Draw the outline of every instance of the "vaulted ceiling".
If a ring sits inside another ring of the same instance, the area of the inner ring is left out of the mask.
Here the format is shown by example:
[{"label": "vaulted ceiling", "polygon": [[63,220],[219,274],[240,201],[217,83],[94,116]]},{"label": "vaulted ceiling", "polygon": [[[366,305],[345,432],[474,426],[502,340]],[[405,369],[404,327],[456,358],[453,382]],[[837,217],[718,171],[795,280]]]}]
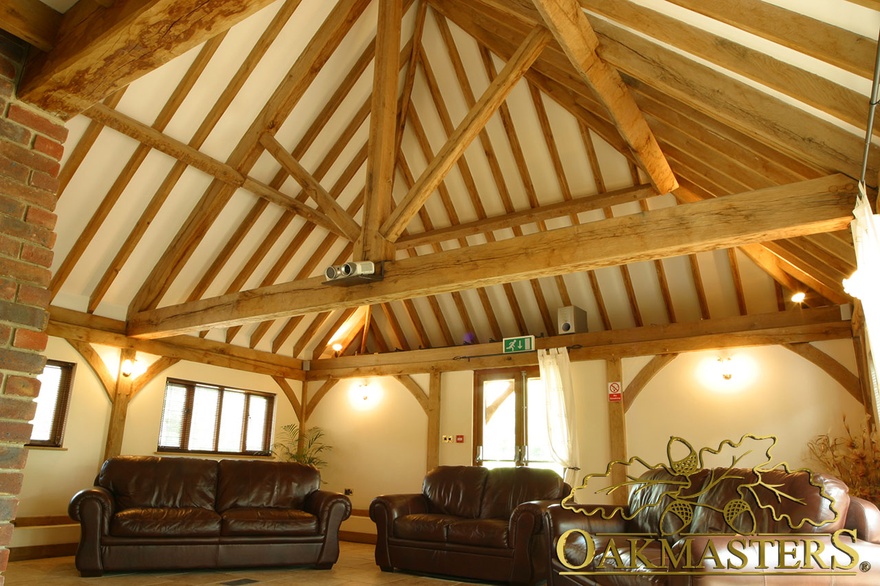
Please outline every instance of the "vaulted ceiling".
[{"label": "vaulted ceiling", "polygon": [[[69,132],[61,165],[52,294],[54,334],[73,326],[229,353],[229,348],[298,360],[486,343],[517,335],[555,336],[557,308],[574,305],[587,310],[590,333],[747,319],[794,311],[789,295],[803,290],[807,309],[851,302],[840,282],[856,268],[848,225],[862,166],[880,12],[879,0],[336,0],[153,0],[81,0],[70,5],[15,0],[6,3],[0,26],[35,46],[18,88],[20,99],[66,119]],[[324,269],[352,260],[376,261],[382,279],[326,284]],[[874,195],[880,163],[872,147],[865,176]]]}]

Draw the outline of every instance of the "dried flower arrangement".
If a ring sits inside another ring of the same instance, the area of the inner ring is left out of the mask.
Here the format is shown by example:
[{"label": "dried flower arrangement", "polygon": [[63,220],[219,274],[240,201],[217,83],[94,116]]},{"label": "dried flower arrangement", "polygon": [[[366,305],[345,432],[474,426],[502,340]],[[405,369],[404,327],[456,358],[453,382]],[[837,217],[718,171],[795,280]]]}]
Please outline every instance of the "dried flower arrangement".
[{"label": "dried flower arrangement", "polygon": [[880,506],[880,438],[870,419],[867,415],[858,433],[854,434],[844,418],[845,436],[832,437],[828,434],[821,434],[807,444],[812,457],[816,461],[824,468],[822,471],[837,477],[848,485],[850,494],[866,499]]}]

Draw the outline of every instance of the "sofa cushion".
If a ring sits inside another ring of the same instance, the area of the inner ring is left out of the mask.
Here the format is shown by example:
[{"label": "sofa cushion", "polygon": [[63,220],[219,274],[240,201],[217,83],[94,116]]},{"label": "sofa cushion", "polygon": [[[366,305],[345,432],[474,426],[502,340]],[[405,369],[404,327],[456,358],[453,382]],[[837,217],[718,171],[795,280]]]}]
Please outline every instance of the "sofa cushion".
[{"label": "sofa cushion", "polygon": [[193,507],[213,510],[217,487],[217,461],[192,458],[177,458],[146,456],[121,456],[105,461],[99,473],[96,484],[107,489],[115,495],[117,507],[121,509],[136,508],[174,508]]},{"label": "sofa cushion", "polygon": [[217,502],[216,509],[221,512],[234,508],[245,508],[268,507],[287,509],[302,509],[307,496],[320,488],[320,472],[313,467],[293,462],[256,461],[250,460],[221,460],[218,465],[219,475]]},{"label": "sofa cushion", "polygon": [[423,492],[430,504],[430,512],[469,518],[475,518],[479,517],[484,488],[489,471],[483,467],[475,466],[440,466],[428,472],[423,482]]},{"label": "sofa cushion", "polygon": [[708,470],[699,470],[688,475],[675,475],[664,468],[649,469],[639,478],[639,482],[630,487],[628,506],[628,515],[633,517],[627,524],[627,531],[665,537],[670,543],[678,540],[681,534],[693,532],[693,521],[696,510],[697,493],[702,489],[704,478],[708,475]]},{"label": "sofa cushion", "polygon": [[258,508],[234,508],[223,511],[222,516],[221,534],[225,536],[236,535],[283,536],[318,535],[318,521],[316,516],[298,509]]},{"label": "sofa cushion", "polygon": [[447,541],[451,543],[498,548],[509,548],[509,520],[495,519],[457,519],[449,524],[447,528]]},{"label": "sofa cushion", "polygon": [[445,542],[447,538],[447,527],[458,518],[449,515],[430,513],[412,514],[399,517],[394,521],[393,534],[396,538],[436,542]]},{"label": "sofa cushion", "polygon": [[111,521],[110,533],[115,536],[122,537],[211,537],[219,535],[221,524],[219,515],[212,510],[194,507],[182,507],[178,508],[131,508],[121,511],[114,515]]},{"label": "sofa cushion", "polygon": [[521,503],[534,500],[551,499],[558,499],[564,496],[564,483],[561,477],[554,471],[549,469],[522,467],[514,468],[498,468],[489,470],[481,504],[480,517],[486,519],[509,519],[514,508]]},{"label": "sofa cushion", "polygon": [[692,532],[702,533],[830,533],[844,527],[849,501],[847,487],[841,481],[804,470],[788,472],[776,469],[756,473],[753,469],[736,469],[716,468],[705,478],[701,495],[696,508]]}]

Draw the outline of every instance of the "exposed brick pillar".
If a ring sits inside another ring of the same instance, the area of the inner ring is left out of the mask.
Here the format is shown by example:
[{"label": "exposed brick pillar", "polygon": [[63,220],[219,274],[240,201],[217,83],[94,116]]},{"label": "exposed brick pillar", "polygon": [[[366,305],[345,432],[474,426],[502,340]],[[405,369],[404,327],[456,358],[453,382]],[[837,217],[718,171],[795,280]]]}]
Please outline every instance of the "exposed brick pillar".
[{"label": "exposed brick pillar", "polygon": [[57,200],[59,164],[67,131],[61,121],[16,100],[15,90],[25,58],[26,44],[0,30],[0,586],[4,584],[3,572],[7,568],[12,532],[11,522],[15,517],[27,454],[24,445],[29,438],[39,382],[36,378],[44,366],[47,337],[45,331],[48,321],[50,270],[55,239],[55,205]]}]

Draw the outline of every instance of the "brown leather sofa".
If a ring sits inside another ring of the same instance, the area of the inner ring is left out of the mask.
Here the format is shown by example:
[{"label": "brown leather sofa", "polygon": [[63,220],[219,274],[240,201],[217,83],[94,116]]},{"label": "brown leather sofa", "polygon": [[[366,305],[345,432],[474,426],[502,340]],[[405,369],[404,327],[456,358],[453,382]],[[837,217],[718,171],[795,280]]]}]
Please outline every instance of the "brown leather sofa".
[{"label": "brown leather sofa", "polygon": [[568,498],[545,509],[544,520],[548,536],[549,586],[654,584],[659,585],[739,586],[762,585],[880,585],[880,511],[870,502],[848,495],[848,487],[836,478],[803,471],[770,470],[756,474],[754,469],[719,468],[699,471],[686,477],[661,469],[648,470],[630,488],[627,506],[573,504]]},{"label": "brown leather sofa", "polygon": [[396,569],[421,573],[436,574],[530,586],[546,578],[546,548],[542,527],[542,510],[549,498],[557,502],[570,491],[555,471],[528,467],[488,469],[475,466],[440,466],[426,474],[421,494],[382,495],[374,499],[370,507],[370,517],[377,525],[376,562],[383,571],[390,572]]},{"label": "brown leather sofa", "polygon": [[308,565],[327,570],[337,561],[339,553],[338,532],[341,522],[350,516],[351,505],[347,496],[320,489],[320,474],[315,468],[291,462],[240,460],[212,460],[180,457],[122,456],[105,461],[93,487],[80,491],[71,499],[69,515],[81,524],[81,538],[75,560],[76,566],[82,576],[100,576],[106,571]]}]

